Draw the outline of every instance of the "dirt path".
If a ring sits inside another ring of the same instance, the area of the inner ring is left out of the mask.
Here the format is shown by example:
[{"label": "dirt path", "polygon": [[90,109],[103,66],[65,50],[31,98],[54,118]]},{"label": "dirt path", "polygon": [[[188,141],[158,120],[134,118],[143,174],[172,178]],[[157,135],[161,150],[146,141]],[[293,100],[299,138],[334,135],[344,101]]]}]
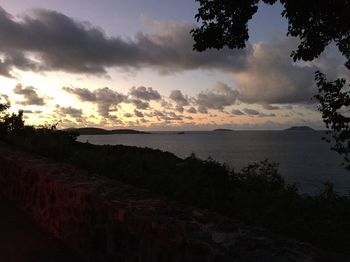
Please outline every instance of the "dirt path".
[{"label": "dirt path", "polygon": [[0,261],[4,262],[81,262],[81,260],[69,249],[61,242],[53,238],[39,227],[28,214],[19,209],[14,207],[9,201],[5,200],[0,196]]}]

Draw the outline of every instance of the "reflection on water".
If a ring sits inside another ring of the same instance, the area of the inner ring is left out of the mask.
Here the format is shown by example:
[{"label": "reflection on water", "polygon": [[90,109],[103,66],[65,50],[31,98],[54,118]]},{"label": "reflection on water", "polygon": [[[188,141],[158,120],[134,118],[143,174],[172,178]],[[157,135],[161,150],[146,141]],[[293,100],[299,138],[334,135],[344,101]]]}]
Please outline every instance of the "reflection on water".
[{"label": "reflection on water", "polygon": [[193,153],[198,157],[204,159],[208,158],[209,156],[218,161],[227,163],[237,171],[251,162],[263,160],[267,158],[271,161],[278,162],[280,166],[280,172],[288,182],[297,184],[301,192],[311,193],[311,194],[319,192],[322,187],[322,183],[328,180],[334,182],[336,191],[347,194],[350,189],[350,172],[345,170],[341,165],[342,157],[329,149],[330,145],[321,140],[323,132],[306,132],[298,131],[294,132],[278,131],[236,131],[232,132],[186,132],[182,135],[175,132],[160,132],[144,135],[137,134],[131,135],[127,134],[109,135],[81,136],[77,140],[84,142],[88,141],[93,144],[107,144],[114,145],[119,144],[143,147],[148,147],[171,152],[180,157],[186,157]]}]

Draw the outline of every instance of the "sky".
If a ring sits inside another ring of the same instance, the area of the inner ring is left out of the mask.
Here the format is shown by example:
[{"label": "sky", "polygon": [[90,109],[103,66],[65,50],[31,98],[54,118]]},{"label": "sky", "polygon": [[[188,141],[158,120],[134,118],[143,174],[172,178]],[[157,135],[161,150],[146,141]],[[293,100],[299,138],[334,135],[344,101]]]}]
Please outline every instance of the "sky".
[{"label": "sky", "polygon": [[321,70],[332,78],[347,76],[343,59],[331,45],[319,58],[311,62],[293,63],[290,54],[298,44],[297,39],[286,36],[288,23],[281,15],[282,8],[278,3],[271,7],[260,3],[258,12],[249,24],[250,39],[245,49],[235,50],[211,50],[199,53],[192,50],[193,42],[189,31],[197,25],[194,18],[199,4],[194,0],[27,0],[0,0],[0,98],[2,102],[11,101],[11,111],[24,110],[26,123],[36,125],[59,122],[59,128],[96,126],[108,129],[121,128],[133,128],[141,130],[209,130],[217,128],[228,128],[244,130],[281,129],[296,125],[307,125],[319,129],[325,128],[313,96],[317,91],[313,78],[315,70]]}]

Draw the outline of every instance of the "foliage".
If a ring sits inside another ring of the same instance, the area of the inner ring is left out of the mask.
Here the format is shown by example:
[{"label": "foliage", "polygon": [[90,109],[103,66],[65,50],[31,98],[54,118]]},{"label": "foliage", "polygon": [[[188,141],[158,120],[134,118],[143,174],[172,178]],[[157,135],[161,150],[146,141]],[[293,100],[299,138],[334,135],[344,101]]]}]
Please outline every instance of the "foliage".
[{"label": "foliage", "polygon": [[[328,131],[328,134],[331,134],[336,144],[332,146],[332,150],[344,155],[345,162],[347,169],[350,169],[350,160],[349,156],[350,152],[350,117],[346,115],[346,110],[350,105],[350,94],[349,90],[343,90],[346,83],[345,79],[338,79],[333,82],[328,82],[326,76],[318,71],[315,74],[315,78],[318,88],[318,93],[315,97],[319,100],[320,104],[318,109],[322,112],[322,117],[327,127],[331,129],[333,132]],[[329,139],[327,142],[331,142]]]},{"label": "foliage", "polygon": [[24,128],[23,111],[19,111],[18,114],[13,113],[11,114],[6,111],[11,107],[9,103],[5,104],[0,104],[0,135],[4,135],[8,133],[17,133]]},{"label": "foliage", "polygon": [[[194,154],[184,160],[170,153],[151,149],[117,145],[113,146],[106,145],[102,146],[76,142],[76,134],[62,131],[56,129],[56,124],[37,127],[14,125],[5,119],[14,116],[6,113],[7,106],[2,112],[0,123],[8,133],[1,133],[1,139],[19,148],[80,167],[87,170],[92,174],[105,176],[146,189],[174,200],[202,208],[213,210],[227,216],[231,216],[249,223],[265,227],[273,231],[308,242],[331,251],[338,251],[349,254],[348,246],[350,242],[350,198],[338,196],[333,190],[332,185],[327,183],[324,191],[318,196],[305,196],[298,194],[296,187],[287,184],[278,172],[278,165],[267,160],[249,165],[240,172],[236,172],[227,166],[217,162],[210,158],[206,160],[197,159]],[[22,114],[14,115],[18,118],[15,122],[22,123]],[[11,129],[6,125],[20,127]]]},{"label": "foliage", "polygon": [[[327,45],[334,41],[338,47],[339,51],[346,57],[347,61],[346,65],[350,70],[350,21],[349,17],[350,9],[350,0],[279,0],[284,8],[282,14],[288,21],[289,25],[287,34],[300,39],[300,43],[297,50],[291,53],[294,61],[301,59],[305,61],[312,60],[320,55],[324,50]],[[198,51],[203,51],[209,48],[213,48],[220,49],[226,46],[230,48],[244,48],[249,38],[248,29],[248,22],[258,10],[258,5],[261,0],[196,0],[201,4],[195,17],[201,26],[192,30],[192,34],[195,41],[194,49]],[[263,3],[274,5],[278,0],[262,0]]]}]

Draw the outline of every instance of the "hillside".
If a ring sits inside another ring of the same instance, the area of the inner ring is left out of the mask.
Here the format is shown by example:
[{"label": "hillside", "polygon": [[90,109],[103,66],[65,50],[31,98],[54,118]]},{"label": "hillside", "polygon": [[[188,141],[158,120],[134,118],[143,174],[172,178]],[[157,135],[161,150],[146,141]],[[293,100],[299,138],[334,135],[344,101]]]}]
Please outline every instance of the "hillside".
[{"label": "hillside", "polygon": [[232,132],[235,130],[229,129],[216,129],[212,131],[216,132]]},{"label": "hillside", "polygon": [[306,126],[294,126],[289,128],[288,128],[283,131],[316,131],[310,127]]},{"label": "hillside", "polygon": [[73,131],[79,133],[79,135],[102,135],[121,134],[150,134],[147,132],[140,131],[129,129],[120,129],[108,130],[100,128],[95,128],[90,127],[86,128],[73,128],[68,130]]}]

